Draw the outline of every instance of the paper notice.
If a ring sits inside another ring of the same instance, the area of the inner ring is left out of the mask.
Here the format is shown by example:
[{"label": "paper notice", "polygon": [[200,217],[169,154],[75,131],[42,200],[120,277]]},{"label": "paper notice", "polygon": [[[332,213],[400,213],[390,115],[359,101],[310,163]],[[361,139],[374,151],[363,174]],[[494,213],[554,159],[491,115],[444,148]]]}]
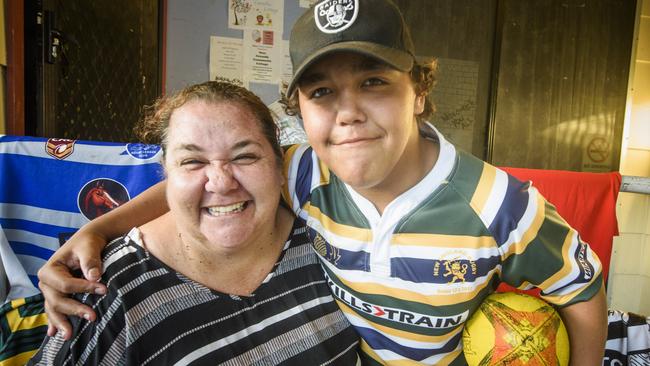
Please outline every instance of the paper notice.
[{"label": "paper notice", "polygon": [[230,79],[236,79],[242,81],[243,79],[242,62],[243,58],[242,45],[242,39],[236,38],[210,36],[210,80],[215,80],[216,77],[222,77]]},{"label": "paper notice", "polygon": [[244,82],[270,83],[275,84],[279,82],[282,68],[282,42],[278,42],[279,33],[269,30],[253,30],[244,30],[243,53]]},{"label": "paper notice", "polygon": [[283,30],[284,5],[284,1],[264,0],[228,0],[229,22],[229,28],[234,29],[271,29],[279,31]]}]

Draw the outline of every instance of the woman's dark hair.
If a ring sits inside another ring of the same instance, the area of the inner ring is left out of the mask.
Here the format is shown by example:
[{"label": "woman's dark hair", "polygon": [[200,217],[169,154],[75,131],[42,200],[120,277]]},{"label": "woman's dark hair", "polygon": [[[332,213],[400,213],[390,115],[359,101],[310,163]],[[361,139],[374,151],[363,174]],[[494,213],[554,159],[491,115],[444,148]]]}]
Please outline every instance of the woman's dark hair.
[{"label": "woman's dark hair", "polygon": [[238,103],[248,109],[256,118],[262,133],[272,147],[278,164],[282,164],[282,149],[278,140],[278,129],[268,108],[258,96],[231,80],[219,79],[214,81],[210,81],[189,86],[174,94],[159,98],[153,105],[145,107],[143,120],[135,127],[135,132],[139,139],[145,143],[160,144],[165,155],[167,143],[167,135],[171,116],[174,111],[189,102],[197,100],[215,103],[226,102]]}]

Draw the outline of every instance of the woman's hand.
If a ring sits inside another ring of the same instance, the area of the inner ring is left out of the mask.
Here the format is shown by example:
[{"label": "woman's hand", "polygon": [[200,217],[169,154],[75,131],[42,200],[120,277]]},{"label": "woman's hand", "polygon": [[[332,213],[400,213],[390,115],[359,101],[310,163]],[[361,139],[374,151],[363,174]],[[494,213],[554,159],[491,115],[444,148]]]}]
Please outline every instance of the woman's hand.
[{"label": "woman's hand", "polygon": [[[72,328],[65,315],[75,315],[93,321],[97,317],[91,308],[69,297],[73,293],[92,293],[101,295],[106,293],[106,286],[99,282],[102,273],[100,253],[106,244],[107,239],[97,233],[82,228],[76,233],[60,248],[54,254],[38,272],[39,286],[45,298],[45,310],[48,316],[48,335],[53,336],[58,331],[62,332],[64,339],[69,339],[72,334]],[[71,270],[82,270],[84,278],[77,278],[72,275]]]}]

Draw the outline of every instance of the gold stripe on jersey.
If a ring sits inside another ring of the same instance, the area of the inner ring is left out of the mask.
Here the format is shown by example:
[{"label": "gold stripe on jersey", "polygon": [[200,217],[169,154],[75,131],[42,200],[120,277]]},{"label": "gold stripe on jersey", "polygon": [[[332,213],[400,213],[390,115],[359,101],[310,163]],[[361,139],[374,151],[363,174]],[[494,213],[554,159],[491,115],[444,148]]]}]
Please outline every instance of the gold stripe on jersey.
[{"label": "gold stripe on jersey", "polygon": [[492,190],[496,180],[496,168],[485,163],[483,163],[483,167],[481,175],[478,182],[477,187],[471,199],[470,204],[481,213],[482,213],[488,200],[491,195]]},{"label": "gold stripe on jersey", "polygon": [[461,355],[462,351],[462,349],[458,349],[450,352],[443,358],[436,362],[436,365],[448,365]]},{"label": "gold stripe on jersey", "polygon": [[[320,185],[322,186],[330,183],[330,171],[328,167],[321,161],[323,160],[318,159],[320,175]],[[314,188],[313,186],[312,189]]]},{"label": "gold stripe on jersey", "polygon": [[459,350],[452,351],[438,362],[437,361],[437,365],[448,365],[452,362],[462,354],[462,349],[457,349]]},{"label": "gold stripe on jersey", "polygon": [[541,296],[544,300],[557,306],[562,306],[568,303],[573,299],[578,296],[582,294],[586,287],[592,285],[595,280],[600,279],[601,270],[599,269],[588,283],[588,285],[578,288],[577,290],[565,295],[552,295],[554,294],[546,295]]},{"label": "gold stripe on jersey", "polygon": [[0,361],[0,366],[24,365],[26,365],[29,361],[34,355],[37,351],[38,349],[28,351],[24,352],[3,360],[4,361]]},{"label": "gold stripe on jersey", "polygon": [[283,170],[285,177],[289,177],[289,169],[291,166],[292,160],[297,150],[300,146],[301,145],[292,145],[285,151],[283,159]]},{"label": "gold stripe on jersey", "polygon": [[[353,282],[343,279],[343,273],[332,268],[329,262],[321,261],[329,267],[329,270],[334,272],[336,278],[345,286],[358,293],[367,294],[380,294],[385,296],[397,298],[401,300],[417,302],[424,304],[434,304],[440,306],[455,305],[472,300],[489,284],[492,276],[499,275],[498,269],[489,271],[483,283],[477,285],[475,281],[470,284],[473,288],[470,292],[455,292],[450,290],[450,294],[425,295],[417,291],[422,291],[423,286],[431,287],[436,285],[416,283],[412,286],[417,290],[408,290],[381,285],[373,282]],[[440,283],[439,287],[445,286]]]},{"label": "gold stripe on jersey", "polygon": [[362,338],[361,341],[361,351],[373,359],[380,364],[384,365],[399,366],[421,366],[422,363],[415,361],[406,359],[388,360],[384,360],[378,355],[372,349]]},{"label": "gold stripe on jersey", "polygon": [[304,210],[308,213],[310,217],[316,219],[322,226],[328,232],[338,236],[354,240],[372,242],[373,238],[371,230],[347,225],[336,222],[322,212],[317,206],[313,206],[308,202],[304,205]]},{"label": "gold stripe on jersey", "polygon": [[507,251],[503,254],[503,260],[505,260],[512,255],[523,253],[532,240],[536,238],[543,223],[546,217],[545,214],[545,201],[541,195],[536,194],[537,208],[534,219],[523,234],[518,242],[511,243],[508,247]]},{"label": "gold stripe on jersey", "polygon": [[[302,146],[299,144],[295,144],[293,145],[289,145],[284,154],[284,158],[285,162],[287,162],[291,161],[292,158],[293,160],[293,156],[298,148],[298,147]],[[285,165],[288,166],[288,164]]]},{"label": "gold stripe on jersey", "polygon": [[367,343],[363,338],[360,338],[360,348],[362,352],[375,361],[380,364],[386,364],[387,361],[383,361],[381,357],[375,353],[375,352]]},{"label": "gold stripe on jersey", "polygon": [[[569,230],[562,245],[562,256],[564,265],[554,274],[541,283],[539,287],[543,289],[548,287],[558,282],[562,279],[571,274],[574,267],[571,266],[572,260],[571,262],[572,253],[570,253],[575,232],[574,228]],[[581,244],[578,241],[576,248]]]},{"label": "gold stripe on jersey", "polygon": [[283,163],[283,174],[285,179],[285,183],[282,188],[282,196],[287,204],[295,211],[299,207],[294,207],[294,203],[292,199],[289,188],[291,184],[289,182],[291,177],[289,176],[290,172],[291,162],[294,155],[299,145],[292,145],[284,152]]},{"label": "gold stripe on jersey", "polygon": [[492,248],[496,247],[496,242],[492,236],[486,236],[476,237],[464,235],[425,234],[421,233],[401,233],[393,235],[391,243],[398,245],[418,246],[427,247],[435,247],[454,248],[469,249]]},{"label": "gold stripe on jersey", "polygon": [[[298,158],[295,156],[299,148],[306,145],[291,145],[286,151],[284,155],[283,162],[283,168],[284,174],[288,177],[290,168],[292,164],[300,164],[301,159],[306,156],[310,159],[312,159],[312,154],[306,153],[299,157]],[[329,184],[330,180],[330,171],[328,167],[318,158],[318,172],[321,174],[319,179],[320,185],[324,185]],[[316,187],[310,187],[310,189],[314,189]],[[315,173],[314,169],[311,174]],[[291,161],[295,159],[295,163]]]},{"label": "gold stripe on jersey", "polygon": [[[583,292],[584,288],[589,286],[600,277],[602,270],[602,266],[597,256],[592,255],[592,261],[590,261],[594,267],[595,273],[593,273],[588,285],[577,288],[575,290],[565,294],[560,293],[544,295],[543,298],[547,301],[560,306],[565,304]],[[567,260],[571,259],[573,255],[571,248],[571,244],[575,230],[571,229],[571,233],[567,235],[567,239],[563,245],[563,259],[565,264],[562,269],[546,281],[545,280],[539,288],[545,288],[546,282],[555,279],[557,283],[561,279],[567,276],[570,276],[573,268],[569,265],[567,265]],[[576,249],[581,245],[587,245],[577,240],[577,245]],[[575,285],[574,283],[570,283],[569,286]],[[578,273],[580,273],[580,269],[578,267]],[[588,248],[587,250],[592,250]]]},{"label": "gold stripe on jersey", "polygon": [[7,320],[11,330],[14,333],[20,330],[26,330],[36,328],[42,326],[46,326],[48,323],[48,319],[46,313],[40,313],[33,315],[22,317],[18,308],[26,304],[25,298],[20,298],[11,302],[11,307],[15,310],[9,311],[6,315]]},{"label": "gold stripe on jersey", "polygon": [[[416,361],[406,359],[390,360],[382,360],[382,358],[374,352],[374,351],[362,338],[360,341],[360,348],[362,352],[380,364],[388,365],[393,366],[420,366],[424,363]],[[461,349],[449,352],[446,356],[439,360],[434,364],[438,365],[448,365],[456,359],[462,353]]]},{"label": "gold stripe on jersey", "polygon": [[346,315],[361,319],[366,322],[372,325],[372,329],[378,330],[383,333],[396,337],[416,342],[427,343],[437,343],[446,342],[457,334],[454,332],[447,333],[439,336],[433,336],[425,335],[408,331],[405,331],[381,325],[366,318],[362,317],[348,305],[335,297],[335,300],[340,308]]}]

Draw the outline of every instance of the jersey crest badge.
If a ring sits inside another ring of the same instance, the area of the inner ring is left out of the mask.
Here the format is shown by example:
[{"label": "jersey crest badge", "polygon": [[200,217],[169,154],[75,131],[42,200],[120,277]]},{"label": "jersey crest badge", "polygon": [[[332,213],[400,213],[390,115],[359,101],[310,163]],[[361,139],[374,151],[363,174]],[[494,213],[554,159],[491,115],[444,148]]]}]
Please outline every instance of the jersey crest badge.
[{"label": "jersey crest badge", "polygon": [[324,238],[320,234],[316,232],[312,240],[314,247],[318,254],[332,263],[336,265],[340,258],[340,254],[338,248],[328,244]]},{"label": "jersey crest badge", "polygon": [[47,154],[57,159],[62,160],[66,158],[73,153],[74,149],[74,145],[76,140],[65,139],[49,138],[46,143],[46,150]]},{"label": "jersey crest badge", "polygon": [[469,259],[461,252],[454,251],[444,255],[440,260],[436,260],[434,264],[434,269],[433,273],[434,277],[441,277],[448,281],[449,284],[458,283],[464,283],[469,280],[466,276],[471,275],[472,279],[476,276],[477,268],[475,261]]},{"label": "jersey crest badge", "polygon": [[357,17],[359,8],[359,0],[326,0],[317,4],[314,8],[314,20],[318,28],[323,32],[328,34],[340,32],[348,28],[353,24]]}]

